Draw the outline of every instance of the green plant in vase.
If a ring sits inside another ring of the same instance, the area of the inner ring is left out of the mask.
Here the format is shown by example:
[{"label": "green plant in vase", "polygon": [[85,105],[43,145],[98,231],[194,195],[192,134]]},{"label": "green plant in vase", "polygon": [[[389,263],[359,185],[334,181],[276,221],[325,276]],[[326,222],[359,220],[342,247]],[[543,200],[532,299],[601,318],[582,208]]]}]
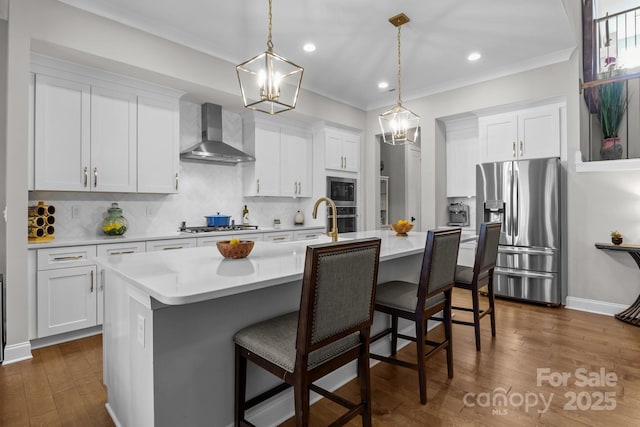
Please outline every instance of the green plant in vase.
[{"label": "green plant in vase", "polygon": [[616,81],[598,86],[597,97],[597,112],[602,129],[603,139],[600,152],[602,160],[612,160],[621,158],[623,151],[618,134],[619,129],[628,106],[628,100],[624,82],[620,81]]}]

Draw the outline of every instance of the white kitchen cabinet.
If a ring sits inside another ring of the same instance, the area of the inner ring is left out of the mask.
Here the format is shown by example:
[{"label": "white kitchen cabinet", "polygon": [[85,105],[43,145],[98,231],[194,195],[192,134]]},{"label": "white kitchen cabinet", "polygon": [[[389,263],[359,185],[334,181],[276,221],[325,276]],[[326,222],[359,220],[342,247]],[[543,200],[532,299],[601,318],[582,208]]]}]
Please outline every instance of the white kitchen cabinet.
[{"label": "white kitchen cabinet", "polygon": [[177,193],[179,186],[179,118],[178,99],[182,92],[164,88],[82,66],[33,55],[31,68],[35,77],[33,104],[33,148],[30,152],[33,168],[33,184],[29,188],[35,190],[169,193]]},{"label": "white kitchen cabinet", "polygon": [[560,156],[560,104],[553,104],[512,112],[483,117],[479,118],[480,154],[480,163],[514,160],[520,160]]},{"label": "white kitchen cabinet", "polygon": [[250,126],[248,131],[245,125],[245,149],[256,158],[255,162],[243,165],[244,183],[244,196],[280,196],[280,131],[278,127],[264,126],[262,127]]},{"label": "white kitchen cabinet", "polygon": [[213,235],[205,237],[201,237],[197,238],[197,247],[216,246],[217,241],[228,240],[235,237],[241,240],[245,240],[262,241],[263,237],[262,233],[252,233],[244,234],[246,233],[228,235],[230,234],[220,235],[214,232]]},{"label": "white kitchen cabinet", "polygon": [[299,129],[293,126],[276,122],[266,122],[251,116],[245,116],[243,123],[244,149],[255,157],[257,161],[243,164],[243,171],[244,195],[248,197],[255,196],[290,197],[312,197],[312,145],[311,134],[304,129]]},{"label": "white kitchen cabinet", "polygon": [[93,326],[97,326],[98,293],[102,291],[98,288],[96,266],[93,260],[96,254],[96,246],[83,246],[37,250],[37,282],[36,286],[37,326],[37,337],[39,338]]},{"label": "white kitchen cabinet", "polygon": [[187,238],[183,239],[170,239],[162,240],[146,241],[146,252],[169,250],[175,250],[179,249],[192,248],[196,247],[196,239]]},{"label": "white kitchen cabinet", "polygon": [[35,75],[35,125],[34,135],[35,141],[34,158],[35,190],[56,190],[89,191],[90,143],[90,85],[59,78],[42,75]]},{"label": "white kitchen cabinet", "polygon": [[457,264],[463,266],[473,267],[475,262],[476,248],[476,241],[466,242],[460,243],[459,247],[458,258]]},{"label": "white kitchen cabinet", "polygon": [[137,166],[136,130],[137,126],[137,103],[136,94],[91,86],[91,128],[90,161],[91,191],[120,192],[135,192],[137,188],[136,170]]},{"label": "white kitchen cabinet", "polygon": [[446,123],[446,140],[445,144],[446,156],[446,193],[447,197],[475,197],[476,190],[475,185],[476,179],[475,174],[478,161],[479,145],[478,121],[475,117],[470,119],[458,120]]},{"label": "white kitchen cabinet", "polygon": [[282,242],[289,241],[293,240],[293,232],[289,231],[283,231],[281,232],[272,232],[264,233],[263,236],[264,241],[271,242]]},{"label": "white kitchen cabinet", "polygon": [[280,181],[281,195],[291,197],[312,197],[312,139],[307,135],[298,134],[287,130],[281,130],[280,139],[280,148],[281,168]]},{"label": "white kitchen cabinet", "polygon": [[120,243],[116,243],[102,244],[97,246],[97,257],[111,256],[126,255],[128,254],[146,252],[146,247],[145,242],[124,242]]},{"label": "white kitchen cabinet", "polygon": [[138,96],[138,107],[137,148],[138,155],[137,164],[137,191],[143,193],[159,193],[163,194],[178,193],[179,186],[179,105],[177,100],[163,100],[142,96]]},{"label": "white kitchen cabinet", "polygon": [[332,128],[327,128],[324,135],[325,141],[325,169],[339,170],[346,172],[358,172],[359,168],[359,146],[360,140],[359,136],[352,133]]}]

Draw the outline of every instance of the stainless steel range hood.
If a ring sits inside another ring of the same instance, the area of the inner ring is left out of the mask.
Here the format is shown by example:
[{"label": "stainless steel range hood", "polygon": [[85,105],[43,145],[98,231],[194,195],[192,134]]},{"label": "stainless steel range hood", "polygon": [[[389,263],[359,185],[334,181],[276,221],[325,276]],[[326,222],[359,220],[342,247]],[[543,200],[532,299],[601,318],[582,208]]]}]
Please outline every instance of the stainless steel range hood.
[{"label": "stainless steel range hood", "polygon": [[222,141],[222,110],[221,106],[209,103],[202,104],[202,141],[182,151],[180,155],[181,159],[195,160],[219,164],[232,165],[243,162],[249,162],[256,161],[254,157],[243,152]]}]

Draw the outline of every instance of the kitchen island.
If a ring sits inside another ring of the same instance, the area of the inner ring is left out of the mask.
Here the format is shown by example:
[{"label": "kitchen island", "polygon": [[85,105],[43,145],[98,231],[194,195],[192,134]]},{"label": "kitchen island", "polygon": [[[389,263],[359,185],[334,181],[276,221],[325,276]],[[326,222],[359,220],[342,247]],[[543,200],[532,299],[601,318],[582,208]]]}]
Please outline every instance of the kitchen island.
[{"label": "kitchen island", "polygon": [[[105,288],[105,313],[103,339],[104,355],[104,382],[108,390],[107,409],[116,423],[123,426],[228,426],[233,424],[234,384],[234,348],[232,338],[236,331],[252,323],[296,310],[299,305],[306,246],[327,241],[322,239],[282,243],[257,242],[251,254],[245,259],[224,259],[215,248],[195,248],[176,251],[132,254],[98,259]],[[368,231],[340,235],[341,239],[382,237],[379,273],[379,282],[396,279],[417,281],[427,233],[412,232],[406,237],[396,237],[393,231]],[[293,415],[292,395],[285,392],[248,412],[248,419],[259,425],[274,425]],[[249,365],[247,392],[250,397],[278,382],[276,377]],[[355,365],[351,364],[320,380],[326,388],[335,389],[355,376]],[[376,313],[373,331],[381,330],[389,322],[385,316]],[[388,353],[388,342],[376,342],[376,352]]]}]

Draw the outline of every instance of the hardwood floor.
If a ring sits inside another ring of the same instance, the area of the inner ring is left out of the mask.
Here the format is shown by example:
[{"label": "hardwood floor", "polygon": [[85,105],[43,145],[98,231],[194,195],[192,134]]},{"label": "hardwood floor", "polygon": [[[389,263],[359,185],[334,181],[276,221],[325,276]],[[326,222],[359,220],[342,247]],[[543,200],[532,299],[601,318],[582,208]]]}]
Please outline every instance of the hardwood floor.
[{"label": "hardwood floor", "polygon": [[[637,426],[640,416],[640,329],[610,317],[559,308],[551,308],[497,299],[497,338],[491,339],[488,318],[482,321],[482,352],[475,352],[473,328],[454,324],[454,379],[447,379],[444,351],[427,362],[428,403],[420,406],[417,379],[414,371],[380,362],[372,368],[372,396],[373,422],[375,426],[432,426],[445,425],[466,426]],[[102,383],[101,335],[36,350],[31,360],[0,367],[0,426],[113,426],[105,408],[106,390]],[[326,425],[343,410],[324,398],[312,407],[311,426]],[[355,398],[358,388],[355,380],[340,389],[342,396]],[[400,358],[413,361],[415,345],[409,345],[400,352]],[[550,384],[563,374],[569,374],[565,384]],[[547,375],[538,386],[538,369],[546,369]],[[456,289],[455,302],[468,295]],[[359,426],[360,420],[356,419],[348,425]],[[588,386],[582,377],[589,377],[591,381]],[[293,426],[292,419],[282,425]]]}]

